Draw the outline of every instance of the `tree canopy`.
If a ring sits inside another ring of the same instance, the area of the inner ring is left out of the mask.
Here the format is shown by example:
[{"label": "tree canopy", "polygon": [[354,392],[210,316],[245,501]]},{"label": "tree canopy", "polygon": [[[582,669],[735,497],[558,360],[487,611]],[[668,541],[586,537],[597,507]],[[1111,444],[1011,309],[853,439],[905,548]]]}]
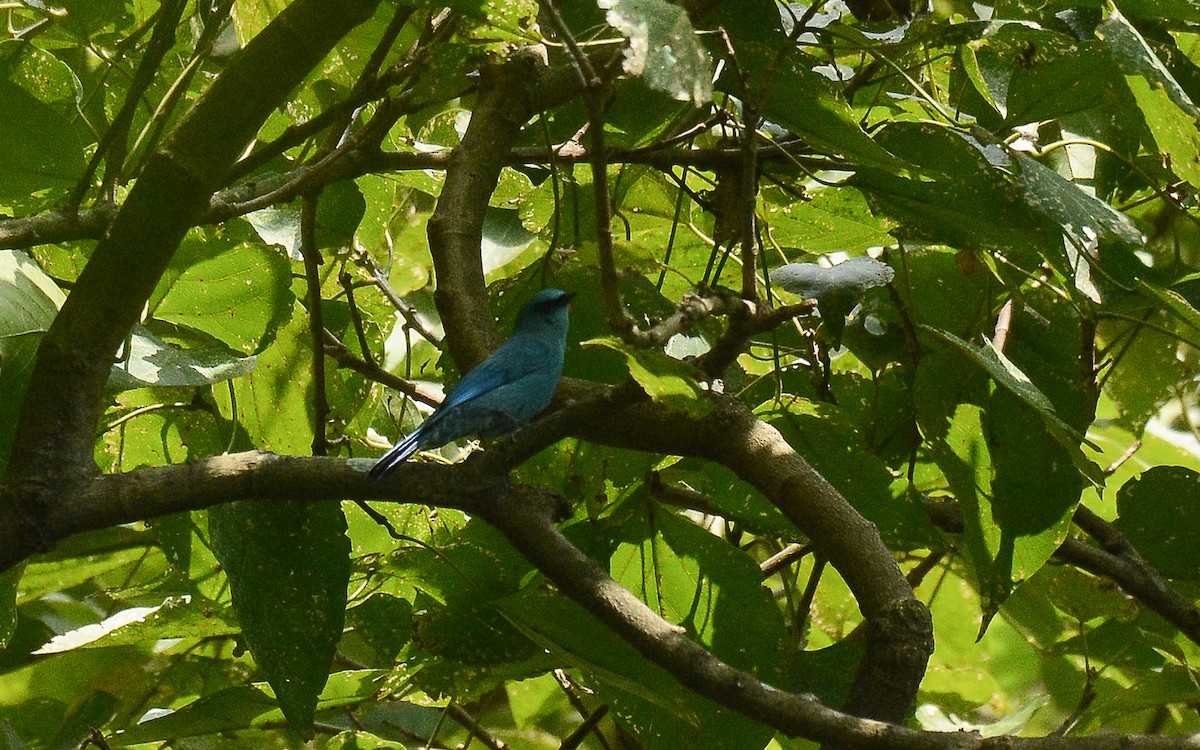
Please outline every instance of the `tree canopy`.
[{"label": "tree canopy", "polygon": [[[780,2],[630,0],[403,3],[396,0],[33,0],[7,4],[0,66],[0,745],[13,748],[208,747],[826,748],[1186,748],[1200,729],[1200,403],[1200,9],[1186,0],[1082,0]],[[548,412],[510,437],[428,451],[377,483],[366,470],[509,332],[523,302],[550,285],[574,292],[564,379]]]}]

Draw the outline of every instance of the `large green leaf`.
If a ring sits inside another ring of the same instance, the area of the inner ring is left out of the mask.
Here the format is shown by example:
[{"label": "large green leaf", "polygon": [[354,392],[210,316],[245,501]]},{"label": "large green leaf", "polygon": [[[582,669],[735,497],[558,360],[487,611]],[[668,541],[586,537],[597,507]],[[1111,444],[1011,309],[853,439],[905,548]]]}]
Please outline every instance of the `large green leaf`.
[{"label": "large green leaf", "polygon": [[963,250],[999,251],[1020,265],[1037,264],[1036,258],[1044,259],[1065,278],[1071,278],[1074,270],[1065,254],[1058,226],[1021,200],[1005,169],[1011,161],[1004,147],[979,141],[933,123],[891,123],[878,137],[879,143],[923,169],[920,177],[905,177],[874,168],[860,169],[850,183],[862,190],[873,207],[898,221],[903,229],[902,236],[935,241]]},{"label": "large green leaf", "polygon": [[1133,246],[1144,244],[1145,238],[1129,218],[1106,203],[1090,194],[1026,154],[1016,153],[1013,158],[1017,166],[1018,184],[1023,188],[1026,199],[1033,208],[1061,226],[1066,234],[1079,244],[1090,240],[1086,233],[1091,230],[1093,239],[1112,236]]},{"label": "large green leaf", "polygon": [[129,336],[117,362],[112,366],[107,386],[111,391],[145,387],[203,386],[251,374],[255,365],[256,357],[239,357],[222,348],[214,347],[185,349],[169,344],[139,324]]},{"label": "large green leaf", "polygon": [[697,380],[695,369],[690,365],[656,350],[633,348],[613,336],[582,342],[588,346],[602,347],[621,353],[624,357],[631,376],[651,398],[669,408],[697,416],[702,416],[712,408],[705,399],[705,390]]},{"label": "large green leaf", "polygon": [[228,390],[216,387],[213,392],[225,417],[236,421],[244,430],[244,436],[252,446],[285,454],[302,454],[311,451],[313,432],[311,390],[311,337],[305,315],[295,315],[280,331],[272,345],[256,357],[254,370],[247,376],[233,381],[233,399],[227,398]]},{"label": "large green leaf", "polygon": [[0,250],[0,468],[5,467],[10,452],[18,414],[32,368],[34,356],[42,335],[50,326],[65,298],[58,287],[25,252],[18,250]]},{"label": "large green leaf", "polygon": [[[1012,454],[1024,447],[1020,436],[992,434],[992,440],[1000,440],[997,448],[991,448],[985,438],[989,433],[983,417],[990,413],[973,404],[963,403],[956,407],[943,436],[930,440],[930,452],[962,514],[964,532],[963,549],[981,599],[983,617],[978,636],[982,637],[1000,607],[1019,584],[1031,577],[1049,560],[1065,538],[1070,522],[1070,508],[1062,508],[1078,500],[1078,493],[1059,492],[1057,513],[1037,511],[1037,523],[1030,523],[1021,513],[1042,499],[1038,495],[1023,494],[1030,488],[1016,483],[1012,476],[1020,457]],[[1039,483],[1032,491],[1043,491],[1047,488]],[[994,462],[993,453],[1000,454],[999,463]]]},{"label": "large green leaf", "polygon": [[344,516],[337,504],[299,503],[259,503],[247,501],[215,507],[208,512],[213,548],[230,581],[235,611],[250,651],[274,692],[291,727],[306,735],[312,732],[313,715],[332,664],[334,649],[342,634],[350,567],[350,546]]},{"label": "large green leaf", "polygon": [[207,334],[231,349],[248,354],[260,353],[273,341],[278,331],[292,315],[291,265],[284,256],[272,248],[246,243],[233,243],[218,237],[206,237],[194,229],[183,241],[150,301],[149,314],[157,319]]},{"label": "large green leaf", "polygon": [[1040,416],[1044,426],[1060,445],[1066,450],[1077,470],[1095,484],[1103,484],[1103,475],[1098,466],[1082,452],[1080,445],[1086,438],[1058,415],[1052,402],[1029,378],[1026,374],[989,340],[985,340],[984,345],[974,346],[947,332],[924,326],[922,330],[933,335],[975,364],[985,370],[992,379]]},{"label": "large green leaf", "polygon": [[927,548],[937,543],[938,538],[919,499],[907,492],[906,482],[896,482],[884,461],[872,453],[860,429],[840,407],[795,397],[778,408],[762,409],[758,413],[783,434],[789,443],[862,514],[876,525],[881,536],[890,547],[901,549]]},{"label": "large green leaf", "polygon": [[886,217],[874,217],[861,193],[851,188],[818,186],[806,191],[807,200],[798,203],[792,195],[765,186],[762,192],[763,203],[759,210],[761,222],[770,229],[774,241],[785,247],[796,248],[815,255],[838,251],[861,252],[871,247],[887,246],[895,242],[889,233],[894,224]]},{"label": "large green leaf", "polygon": [[824,62],[802,53],[791,53],[782,57],[770,80],[763,82],[764,92],[753,92],[752,96],[765,118],[801,136],[821,151],[841,155],[854,162],[893,172],[908,167],[863,130],[853,110],[830,80],[812,69]]},{"label": "large green leaf", "polygon": [[1126,80],[1157,146],[1157,152],[1165,158],[1170,169],[1180,178],[1194,185],[1200,184],[1200,134],[1195,126],[1197,115],[1182,107],[1165,88],[1156,86],[1142,76],[1128,76]]},{"label": "large green leaf", "polygon": [[930,451],[962,513],[964,530],[963,548],[981,598],[983,614],[980,636],[1013,588],[1012,571],[1012,536],[1004,537],[991,512],[991,470],[990,457],[983,439],[982,410],[973,404],[961,404],[953,413],[945,437],[930,441]]},{"label": "large green leaf", "polygon": [[631,498],[604,523],[619,542],[609,561],[611,575],[669,621],[683,626],[697,639],[730,664],[771,681],[784,643],[783,619],[763,584],[761,571],[748,556],[707,531],[641,496]]},{"label": "large green leaf", "polygon": [[1171,101],[1193,118],[1200,118],[1200,110],[1163,62],[1158,57],[1142,35],[1122,14],[1118,9],[1114,8],[1096,29],[1097,36],[1103,41],[1113,58],[1127,74],[1134,74],[1144,78],[1153,88],[1161,88]]}]

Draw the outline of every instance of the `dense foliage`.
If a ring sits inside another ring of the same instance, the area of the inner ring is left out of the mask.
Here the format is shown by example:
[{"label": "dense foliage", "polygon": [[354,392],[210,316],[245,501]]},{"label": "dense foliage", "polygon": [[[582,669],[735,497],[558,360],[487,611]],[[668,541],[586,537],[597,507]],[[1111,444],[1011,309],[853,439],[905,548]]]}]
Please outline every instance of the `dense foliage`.
[{"label": "dense foliage", "polygon": [[[1044,747],[1184,747],[1200,706],[1200,453],[1196,384],[1200,369],[1200,9],[1185,0],[936,1],[935,5],[627,0],[419,3],[370,0],[66,0],[4,4],[8,27],[0,48],[0,514],[0,747],[122,747],[569,747],[606,748],[980,747],[999,734]],[[443,390],[509,332],[519,306],[546,285],[575,292],[564,383],[549,416],[506,439],[427,452],[380,485],[365,479],[370,460],[424,418]]]}]

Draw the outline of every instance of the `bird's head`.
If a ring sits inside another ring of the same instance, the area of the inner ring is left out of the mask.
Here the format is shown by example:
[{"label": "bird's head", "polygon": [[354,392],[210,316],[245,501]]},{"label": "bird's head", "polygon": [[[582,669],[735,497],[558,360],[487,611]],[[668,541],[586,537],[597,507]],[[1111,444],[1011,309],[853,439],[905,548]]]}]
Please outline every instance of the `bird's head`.
[{"label": "bird's head", "polygon": [[574,295],[555,288],[550,288],[538,292],[524,306],[518,316],[516,324],[516,331],[523,331],[547,328],[559,330],[565,335],[568,321],[568,306]]}]

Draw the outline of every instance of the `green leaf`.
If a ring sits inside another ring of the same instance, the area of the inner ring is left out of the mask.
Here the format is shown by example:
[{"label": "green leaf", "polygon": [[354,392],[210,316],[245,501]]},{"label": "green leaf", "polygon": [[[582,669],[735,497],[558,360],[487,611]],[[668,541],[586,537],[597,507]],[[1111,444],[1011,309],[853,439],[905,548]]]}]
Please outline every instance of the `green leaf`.
[{"label": "green leaf", "polygon": [[[930,451],[962,513],[964,528],[964,550],[981,598],[983,620],[977,637],[982,638],[992,619],[1017,585],[1035,575],[1060,546],[1070,527],[1070,510],[1062,511],[1048,524],[1029,524],[1021,520],[1014,524],[1022,527],[1015,531],[1003,525],[1021,512],[1018,506],[1038,502],[1039,498],[1003,496],[1014,489],[1006,473],[1012,469],[1011,456],[1001,456],[1002,466],[994,464],[993,452],[985,440],[989,430],[984,417],[990,413],[973,404],[961,404],[956,408],[944,437],[930,440]],[[1002,446],[1001,451],[1019,449],[1019,446]]]},{"label": "green leaf", "polygon": [[54,109],[8,81],[0,80],[0,201],[19,201],[45,189],[70,187],[82,176],[85,165],[83,148],[69,120]]},{"label": "green leaf", "polygon": [[1000,251],[1017,264],[1037,264],[1036,257],[1046,260],[1063,278],[1071,278],[1073,270],[1063,249],[1060,227],[1031,208],[1013,188],[1013,178],[1005,170],[1011,160],[1005,147],[986,143],[932,123],[895,122],[884,128],[877,138],[883,147],[921,168],[921,177],[905,177],[872,167],[859,170],[849,183],[863,191],[871,205],[899,222],[904,231],[898,234],[931,240],[963,250]]},{"label": "green leaf", "polygon": [[1194,120],[1200,118],[1200,110],[1163,62],[1158,57],[1142,35],[1117,9],[1113,8],[1096,29],[1096,34],[1103,42],[1112,56],[1126,73],[1141,76],[1152,88],[1161,88],[1171,100]]},{"label": "green leaf", "polygon": [[85,745],[98,728],[106,726],[117,714],[120,704],[119,698],[105,691],[96,691],[87,696],[81,703],[73,707],[47,746],[47,750],[75,750]]},{"label": "green leaf", "polygon": [[841,408],[807,399],[793,398],[778,409],[761,407],[757,414],[781,432],[788,442],[861,513],[876,526],[883,539],[890,547],[902,549],[927,548],[938,542],[938,535],[931,525],[921,500],[907,491],[907,481],[896,482],[882,459],[872,453],[860,429]]},{"label": "green leaf", "polygon": [[1160,288],[1156,286],[1139,279],[1136,283],[1138,291],[1149,297],[1157,303],[1169,314],[1183,324],[1183,330],[1178,332],[1180,339],[1186,342],[1195,348],[1200,349],[1200,313],[1181,295],[1173,290]]},{"label": "green leaf", "polygon": [[[587,550],[608,547],[612,575],[670,621],[683,625],[693,637],[726,662],[774,683],[782,673],[785,638],[782,616],[763,585],[760,569],[747,555],[695,525],[647,501],[644,494],[626,501],[614,514],[596,523],[577,523],[567,530],[573,541]],[[506,616],[559,661],[578,668],[629,729],[650,748],[678,748],[678,740],[702,729],[707,749],[757,747],[766,743],[772,731],[694,694],[686,695],[669,686],[678,683],[658,666],[650,662],[569,599],[548,594],[544,588],[532,586],[501,604]],[[610,544],[614,535],[620,541],[614,550]]]},{"label": "green leaf", "polygon": [[670,408],[700,417],[708,413],[711,409],[706,400],[706,392],[696,379],[694,368],[687,363],[673,358],[657,350],[636,349],[613,337],[605,337],[582,342],[581,345],[607,348],[623,355],[632,377],[652,399]]},{"label": "green leaf", "polygon": [[667,620],[685,627],[691,635],[731,665],[770,681],[774,678],[777,662],[784,645],[785,633],[781,614],[763,584],[761,571],[749,556],[691,522],[649,501],[644,494],[630,498],[601,524],[619,543],[609,560],[610,574]]},{"label": "green leaf", "polygon": [[953,714],[948,716],[937,707],[930,704],[924,705],[918,709],[915,717],[923,730],[937,732],[976,732],[980,737],[987,738],[1018,734],[1027,726],[1035,713],[1050,703],[1050,696],[1043,694],[1037,694],[1023,701],[1010,713],[994,722],[976,723],[964,720]]},{"label": "green leaf", "polygon": [[[350,242],[364,217],[368,205],[364,196],[354,181],[346,180],[334,183],[321,191],[317,205],[315,242],[318,249],[339,248]],[[301,223],[302,207],[299,201],[279,206],[271,206],[247,214],[245,218],[251,225],[263,243],[281,248],[292,261],[303,261],[301,245]]]},{"label": "green leaf", "polygon": [[89,625],[58,635],[37,651],[42,654],[62,653],[79,648],[109,647],[123,645],[137,645],[162,639],[202,639],[239,633],[238,625],[228,608],[215,601],[195,598],[191,595],[166,598],[162,604],[150,607],[134,607],[123,610],[94,625]]},{"label": "green leaf", "polygon": [[600,696],[629,731],[645,746],[654,750],[671,750],[679,747],[679,739],[703,733],[705,747],[714,750],[734,750],[765,745],[772,735],[772,730],[693,693],[681,692],[674,677],[644,657],[571,600],[533,587],[503,603],[504,613],[557,662],[582,671],[586,685]]},{"label": "green leaf", "polygon": [[1103,475],[1099,467],[1082,453],[1079,445],[1087,439],[1057,415],[1053,404],[1029,379],[1019,368],[987,339],[984,346],[975,347],[950,333],[922,325],[921,329],[933,335],[986,371],[991,378],[1010,392],[1040,416],[1044,425],[1063,448],[1067,450],[1077,470],[1095,484],[1103,484]]},{"label": "green leaf", "polygon": [[[380,591],[347,611],[347,636],[339,645],[339,649],[362,662],[374,667],[387,668],[394,664],[400,651],[412,638],[413,610],[411,601]],[[356,639],[361,641],[369,652],[361,657],[354,651],[354,643]]]},{"label": "green leaf", "polygon": [[316,218],[316,243],[319,249],[341,248],[348,245],[353,239],[366,211],[366,199],[354,181],[344,180],[329,185],[321,192],[318,203]]},{"label": "green leaf", "polygon": [[307,453],[311,450],[313,431],[311,412],[311,339],[306,316],[296,314],[281,330],[272,345],[256,357],[254,370],[247,376],[233,381],[234,398],[229,400],[226,389],[216,388],[213,392],[224,417],[237,421],[250,445],[257,448],[291,455]]},{"label": "green leaf", "polygon": [[204,333],[221,342],[231,349],[246,354],[260,353],[269,345],[292,314],[292,269],[287,259],[271,248],[245,243],[231,243],[220,238],[203,236],[199,230],[192,230],[173,257],[170,267],[156,289],[149,303],[149,313],[156,319]]},{"label": "green leaf", "polygon": [[[1008,391],[999,389],[992,393],[986,408],[984,424],[994,475],[992,481],[992,515],[1003,530],[1015,536],[1034,535],[1049,531],[1056,545],[1062,541],[1057,536],[1079,502],[1084,486],[1081,476],[1072,464],[1068,451],[1047,432],[1039,416]],[[1034,571],[1021,571],[1020,578],[1027,578]]]},{"label": "green leaf", "polygon": [[697,459],[685,458],[661,470],[661,477],[667,484],[678,483],[702,493],[709,500],[715,513],[740,525],[752,533],[774,536],[790,540],[800,540],[801,533],[780,511],[777,507],[726,467]]},{"label": "green leaf", "polygon": [[416,677],[418,684],[431,694],[474,696],[483,694],[506,676],[527,677],[547,668],[542,654],[522,631],[512,625],[499,610],[496,603],[518,591],[531,566],[494,527],[475,519],[438,542],[438,548],[419,546],[403,548],[391,556],[387,570],[412,583],[412,630],[412,650],[407,663],[419,667]]},{"label": "green leaf", "polygon": [[336,643],[341,638],[350,568],[345,518],[337,504],[240,502],[212,508],[208,513],[214,551],[229,578],[235,610],[250,652],[273,688],[289,724],[303,735],[311,734],[313,714],[330,669]]},{"label": "green leaf", "polygon": [[[1129,218],[1103,201],[1085,192],[1076,184],[1065,179],[1056,172],[1023,153],[1014,153],[1013,158],[1019,168],[1017,172],[1018,182],[1025,192],[1026,199],[1032,207],[1060,225],[1066,234],[1079,242],[1088,241],[1085,230],[1092,230],[1097,237],[1113,236],[1131,246],[1141,246],[1146,239]],[[1080,258],[1077,263],[1085,262]]]},{"label": "green leaf", "polygon": [[1143,322],[1116,319],[1103,321],[1098,328],[1098,341],[1107,347],[1117,343],[1119,348],[1108,376],[1104,381],[1104,389],[1118,407],[1123,423],[1140,432],[1149,420],[1158,414],[1160,407],[1173,396],[1173,387],[1186,375],[1178,367],[1178,338],[1165,332],[1171,330],[1170,319],[1165,310],[1144,309],[1139,317]]},{"label": "green leaf", "polygon": [[1141,76],[1127,76],[1126,80],[1156,144],[1156,151],[1164,157],[1166,165],[1180,178],[1194,185],[1200,185],[1200,134],[1196,126],[1196,115],[1181,107],[1164,87],[1156,86]]},{"label": "green leaf", "polygon": [[982,637],[990,621],[1013,589],[1012,571],[1013,541],[1011,536],[1004,538],[991,513],[991,470],[990,457],[983,439],[982,410],[976,405],[961,404],[955,410],[944,438],[933,439],[930,443],[930,451],[963,514],[965,554],[974,576],[981,599],[983,618],[978,637]]},{"label": "green leaf", "polygon": [[1122,717],[1143,715],[1146,709],[1164,708],[1192,703],[1200,697],[1200,689],[1195,682],[1193,673],[1189,666],[1173,664],[1158,670],[1137,673],[1135,684],[1129,684],[1124,681],[1101,692],[1099,697],[1093,704],[1081,726],[1085,731],[1117,721]]},{"label": "green leaf", "polygon": [[628,38],[628,45],[624,53],[623,67],[626,74],[640,76],[653,88],[667,93],[679,101],[689,101],[698,107],[708,103],[712,97],[712,64],[707,52],[699,42],[685,10],[664,0],[598,0],[599,7],[606,11],[606,21]]},{"label": "green leaf", "polygon": [[1200,499],[1200,473],[1180,466],[1154,466],[1122,486],[1117,495],[1118,516],[1116,524],[1142,556],[1165,576],[1187,580],[1200,580],[1200,520],[1195,511]]},{"label": "green leaf", "polygon": [[892,256],[892,262],[898,273],[894,284],[913,322],[952,332],[962,338],[974,338],[979,330],[980,321],[990,317],[997,285],[995,279],[982,264],[977,263],[973,254],[968,252],[958,253],[938,248],[910,248],[906,245]]},{"label": "green leaf", "polygon": [[249,686],[224,689],[203,697],[165,716],[143,722],[130,729],[118,732],[109,738],[110,744],[117,746],[135,745],[150,742],[162,742],[180,737],[199,736],[248,727],[266,721],[270,717],[282,718],[277,703],[264,690]]},{"label": "green leaf", "polygon": [[987,38],[970,42],[960,48],[960,55],[963,66],[968,76],[978,93],[1003,117],[1007,117],[1008,112],[1007,103],[1009,85],[1012,74],[1012,66],[1002,59]]},{"label": "green leaf", "polygon": [[23,250],[0,250],[0,355],[4,354],[9,343],[8,339],[47,331],[66,297],[58,287]]},{"label": "green leaf", "polygon": [[300,207],[293,205],[271,206],[249,213],[245,217],[265,244],[281,248],[292,261],[303,261],[301,249],[300,230],[301,212]]},{"label": "green leaf", "polygon": [[796,247],[814,255],[842,251],[860,254],[869,248],[890,245],[895,241],[889,233],[893,224],[886,218],[872,215],[866,201],[858,190],[847,187],[806,187],[807,200],[797,202],[792,195],[765,185],[762,190],[763,202],[759,210],[760,221],[769,229],[774,240],[784,247]]},{"label": "green leaf", "polygon": [[590,687],[599,691],[642,742],[658,744],[697,731],[700,727],[711,728],[723,736],[722,728],[710,722],[724,710],[698,696],[684,696],[670,686],[677,683],[669,673],[643,656],[570,599],[532,587],[502,602],[502,612],[530,639],[549,652],[553,661],[584,672]]}]

